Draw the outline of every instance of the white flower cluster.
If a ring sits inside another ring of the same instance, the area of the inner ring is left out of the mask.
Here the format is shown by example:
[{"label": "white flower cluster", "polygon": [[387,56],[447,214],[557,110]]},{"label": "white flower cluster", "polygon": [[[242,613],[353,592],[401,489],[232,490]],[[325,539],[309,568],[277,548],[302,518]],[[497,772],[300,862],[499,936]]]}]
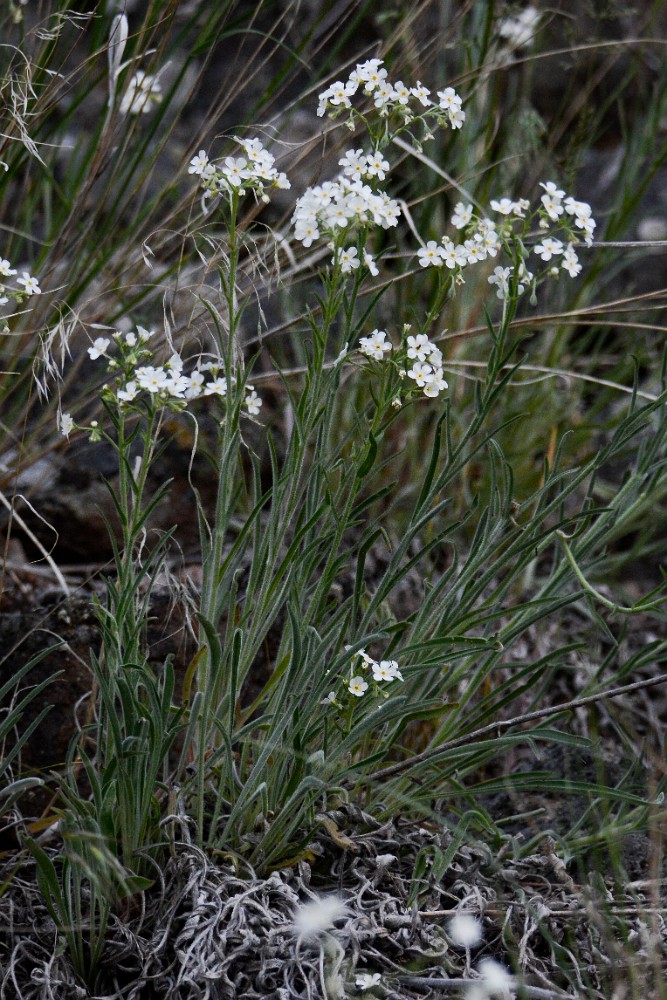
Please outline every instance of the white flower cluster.
[{"label": "white flower cluster", "polygon": [[[340,162],[346,164],[343,172],[335,179],[307,189],[303,196],[297,201],[292,219],[295,229],[295,238],[308,248],[314,241],[324,236],[338,247],[334,254],[334,263],[339,262],[344,273],[360,266],[357,247],[348,248],[345,252],[351,256],[342,261],[338,257],[339,244],[354,233],[376,224],[385,230],[396,226],[401,213],[398,203],[382,191],[375,191],[363,178],[367,173],[355,176],[350,173],[353,158],[367,160],[361,150],[347,152]],[[372,255],[364,251],[364,263],[373,274],[378,272]],[[389,169],[389,165],[384,159],[385,169]]]},{"label": "white flower cluster", "polygon": [[541,197],[542,209],[541,228],[545,229],[549,228],[549,221],[564,223],[561,217],[566,213],[574,218],[574,227],[584,234],[584,241],[588,247],[592,245],[596,223],[592,215],[591,207],[588,203],[577,200],[571,196],[566,196],[565,192],[559,189],[553,181],[539,183],[545,192]]},{"label": "white flower cluster", "polygon": [[[454,271],[457,282],[463,281],[462,270],[468,265],[496,256],[503,246],[509,248],[516,220],[523,220],[524,229],[529,229],[531,220],[537,219],[541,230],[546,230],[555,224],[565,241],[548,234],[532,250],[544,262],[555,261],[544,273],[555,278],[562,269],[575,278],[582,270],[575,248],[576,241],[582,237],[586,245],[591,245],[596,224],[589,204],[565,195],[552,181],[540,183],[544,191],[537,208],[529,218],[530,202],[525,199],[513,200],[507,197],[491,200],[490,209],[501,217],[495,222],[485,218],[477,218],[471,204],[457,203],[450,222],[454,228],[465,231],[466,239],[457,245],[445,235],[439,243],[432,239],[417,252],[421,267],[448,267]],[[496,287],[497,297],[504,301],[512,294],[520,295],[536,283],[535,276],[522,260],[517,266],[496,266],[487,281]]]},{"label": "white flower cluster", "polygon": [[38,280],[27,271],[23,271],[21,277],[16,279],[16,285],[21,286],[20,288],[7,288],[3,280],[6,278],[12,279],[17,273],[17,269],[13,269],[8,259],[0,258],[0,306],[8,304],[10,296],[14,298],[19,302],[26,296],[41,295],[41,291]]},{"label": "white flower cluster", "polygon": [[[417,252],[421,267],[445,267],[456,272],[457,279],[460,280],[461,271],[468,265],[477,263],[489,257],[495,257],[501,248],[501,242],[494,226],[489,220],[482,219],[477,222],[475,229],[463,243],[455,243],[447,237],[443,237],[441,243],[431,240]],[[472,218],[472,206],[458,203],[451,221],[455,227],[461,229],[468,226]]]},{"label": "white flower cluster", "polygon": [[372,100],[375,108],[383,118],[397,112],[406,123],[424,117],[424,111],[410,106],[412,102],[426,109],[428,114],[436,117],[439,124],[448,124],[455,129],[461,128],[465,119],[461,98],[451,87],[437,92],[438,104],[431,100],[430,91],[418,81],[416,86],[408,87],[402,81],[390,82],[382,59],[373,58],[357,65],[346,82],[336,81],[320,94],[317,114],[321,117],[327,113],[334,118],[343,111],[353,111],[352,98],[360,92]]},{"label": "white flower cluster", "polygon": [[[183,358],[176,352],[162,365],[152,364],[153,356],[147,345],[152,333],[139,326],[136,333],[114,334],[113,339],[119,352],[119,357],[112,357],[107,353],[112,341],[109,337],[97,337],[87,351],[91,360],[107,358],[109,372],[115,379],[115,392],[107,384],[102,391],[109,402],[113,399],[121,406],[132,404],[144,393],[154,402],[180,410],[191,401],[202,396],[226,397],[229,383],[220,363],[198,361],[190,373],[185,375]],[[244,402],[249,415],[255,416],[259,414],[262,401],[252,385],[246,383]],[[59,424],[62,435],[67,437],[76,426],[70,414],[60,414]],[[230,384],[236,384],[233,376]]]},{"label": "white flower cluster", "polygon": [[[404,355],[411,364],[410,368],[402,371],[402,375],[414,380],[415,387],[422,389],[427,397],[434,398],[449,387],[443,376],[443,356],[439,348],[431,342],[425,333],[407,337]],[[387,332],[375,329],[370,335],[360,338],[359,351],[367,357],[380,361],[384,359],[386,354],[394,349],[388,338]]]},{"label": "white flower cluster", "polygon": [[235,141],[241,146],[244,156],[227,156],[222,164],[209,160],[207,153],[202,149],[190,162],[188,173],[199,176],[206,195],[210,196],[232,192],[244,195],[247,189],[258,191],[263,200],[268,201],[268,197],[265,193],[266,188],[289,189],[291,185],[286,175],[276,169],[274,156],[265,148],[259,139],[234,137]]},{"label": "white flower cluster", "polygon": [[[352,669],[371,673],[376,693],[382,691],[377,685],[389,683],[395,680],[403,681],[403,677],[396,660],[385,660],[377,661],[370,656],[363,648],[353,655],[352,664]],[[361,673],[354,673],[345,683],[346,691],[356,697],[362,697],[369,690],[369,683]],[[322,704],[341,708],[335,692],[331,691],[323,700]],[[381,692],[385,697],[387,693]]]},{"label": "white flower cluster", "polygon": [[157,77],[146,73],[142,70],[138,70],[130,79],[120,103],[120,112],[125,115],[130,114],[134,115],[151,113],[154,106],[162,102],[161,86]]},{"label": "white flower cluster", "polygon": [[414,336],[407,336],[407,358],[412,361],[412,367],[406,371],[407,376],[414,381],[415,386],[423,390],[424,395],[430,398],[436,398],[440,393],[449,387],[443,376],[443,360],[442,353],[438,347],[430,341],[426,334],[418,334]]}]

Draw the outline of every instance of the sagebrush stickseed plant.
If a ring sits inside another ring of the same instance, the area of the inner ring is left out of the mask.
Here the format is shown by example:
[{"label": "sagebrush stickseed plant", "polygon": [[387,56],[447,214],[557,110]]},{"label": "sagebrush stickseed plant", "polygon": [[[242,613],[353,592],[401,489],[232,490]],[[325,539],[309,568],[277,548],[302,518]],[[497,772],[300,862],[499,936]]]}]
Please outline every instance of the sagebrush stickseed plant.
[{"label": "sagebrush stickseed plant", "polygon": [[[557,123],[534,132],[531,163],[516,143],[529,118],[513,117],[511,90],[555,13],[465,2],[436,47],[408,42],[434,4],[405,11],[405,23],[364,54],[317,23],[293,45],[297,20],[244,20],[246,11],[169,1],[128,16],[111,3],[76,17],[64,9],[24,29],[23,5],[12,5],[13,54],[1,83],[12,108],[0,150],[0,187],[11,206],[0,271],[7,420],[0,471],[13,490],[4,506],[39,549],[39,534],[17,510],[25,469],[85,447],[104,457],[111,503],[105,510],[111,556],[92,595],[98,640],[89,653],[93,689],[76,708],[77,731],[57,774],[21,774],[9,733],[49,679],[14,701],[0,720],[0,811],[31,868],[37,928],[26,945],[0,931],[0,998],[72,995],[175,998],[413,996],[453,986],[470,1000],[513,995],[607,999],[627,968],[633,996],[663,997],[664,899],[637,881],[625,937],[642,942],[638,961],[611,942],[620,918],[612,888],[577,890],[566,867],[641,830],[654,840],[667,782],[651,740],[659,708],[629,723],[612,706],[665,680],[664,587],[657,571],[627,587],[626,564],[657,562],[666,519],[667,362],[655,345],[660,322],[647,311],[637,325],[634,361],[620,338],[642,302],[599,298],[635,194],[618,204],[583,181]],[[261,98],[229,107],[246,71],[254,88],[265,78],[262,45],[202,117],[196,110],[207,58],[246,30],[277,46],[279,70]],[[166,588],[181,617],[188,656],[155,655],[156,606]],[[647,137],[667,109],[667,80],[661,79],[648,112],[625,142],[643,142],[644,177],[659,167]],[[293,106],[279,100],[317,54],[325,83]],[[21,796],[47,785],[54,798],[42,817],[21,817]],[[611,734],[626,756],[623,773],[607,780],[600,745]],[[169,521],[170,496],[190,497],[190,530]],[[641,739],[652,768],[649,783],[639,781]],[[39,414],[32,399],[32,372],[48,400]],[[585,774],[567,772],[568,754],[588,760]],[[13,880],[0,869],[0,917]],[[85,72],[71,67],[90,37]],[[21,737],[22,747],[46,712],[43,708]],[[626,626],[639,616],[646,643]],[[78,25],[61,63],[59,44]]]}]

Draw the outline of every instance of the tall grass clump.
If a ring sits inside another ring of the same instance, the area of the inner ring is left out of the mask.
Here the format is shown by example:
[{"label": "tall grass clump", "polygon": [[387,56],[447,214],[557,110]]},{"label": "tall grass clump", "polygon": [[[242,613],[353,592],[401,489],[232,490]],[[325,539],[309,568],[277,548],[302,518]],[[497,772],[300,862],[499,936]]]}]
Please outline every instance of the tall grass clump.
[{"label": "tall grass clump", "polygon": [[[130,17],[104,4],[84,16],[61,10],[24,26],[18,5],[4,81],[11,102],[0,181],[9,204],[2,272],[7,311],[3,349],[7,491],[29,464],[83,436],[115,456],[107,520],[111,557],[95,602],[100,648],[91,651],[92,697],[54,788],[58,851],[27,831],[40,891],[80,983],[96,991],[113,922],[144,905],[168,861],[186,849],[233,864],[236,877],[255,879],[314,860],[313,839],[324,828],[339,847],[352,843],[336,826],[345,805],[381,821],[403,814],[522,857],[549,835],[568,861],[654,823],[665,789],[664,772],[645,790],[631,765],[614,787],[603,778],[554,777],[546,767],[507,765],[546,752],[595,752],[599,706],[664,680],[664,585],[657,566],[667,491],[667,361],[648,313],[634,358],[621,338],[645,302],[606,287],[621,261],[618,243],[637,205],[637,189],[615,192],[601,217],[529,108],[513,119],[532,139],[530,160],[499,122],[531,68],[514,58],[533,41],[541,19],[464,3],[441,49],[411,45],[407,24],[388,30],[385,47],[343,56],[326,13],[295,32],[296,7],[183,4],[172,0]],[[172,486],[161,475],[174,435],[189,443],[186,477],[199,543],[178,592],[196,649],[181,672],[169,656],[156,667],[147,638],[156,583],[175,576],[179,524],[163,525]],[[256,55],[236,64],[250,80],[270,63],[275,75],[230,107],[230,87],[219,86],[184,149],[178,116],[194,104],[218,47],[248,44],[257,33]],[[586,815],[563,826],[545,819],[533,836],[505,830],[514,816],[495,814],[533,793],[586,798]],[[664,69],[645,116],[627,128],[626,145],[647,181],[661,165],[648,140],[666,110]],[[297,102],[284,96],[303,83],[301,63],[323,52],[325,81]],[[624,590],[623,568],[639,559],[653,563],[638,593]],[[656,636],[626,653],[621,636],[637,617]],[[304,106],[312,106],[309,141],[291,140]],[[611,719],[629,754],[637,734]],[[419,901],[426,861],[415,873],[411,903]],[[69,133],[91,104],[82,139]],[[563,990],[581,983],[565,969],[557,984]],[[35,373],[45,408],[32,399]],[[606,644],[599,664],[586,651]],[[14,806],[21,782],[4,794]]]}]

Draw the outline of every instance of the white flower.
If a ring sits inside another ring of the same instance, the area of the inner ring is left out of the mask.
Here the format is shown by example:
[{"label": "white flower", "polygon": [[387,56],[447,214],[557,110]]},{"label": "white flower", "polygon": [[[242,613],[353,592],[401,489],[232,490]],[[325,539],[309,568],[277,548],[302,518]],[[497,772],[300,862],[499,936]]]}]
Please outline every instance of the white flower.
[{"label": "white flower", "polygon": [[422,267],[434,266],[438,267],[442,267],[444,262],[444,250],[442,246],[432,239],[427,243],[425,247],[419,249],[418,254],[419,262]]},{"label": "white flower", "polygon": [[402,681],[403,677],[398,667],[398,663],[393,660],[383,660],[378,663],[374,662],[372,665],[373,679],[377,681],[391,681],[397,679]]},{"label": "white flower", "polygon": [[227,390],[227,379],[225,375],[223,375],[206,384],[204,391],[204,395],[217,395],[222,397],[226,396]]},{"label": "white flower", "polygon": [[360,349],[361,353],[381,361],[385,353],[392,350],[392,344],[387,341],[387,335],[385,331],[381,331],[376,329],[369,336],[360,338]]},{"label": "white flower", "polygon": [[464,111],[460,108],[451,108],[449,111],[449,118],[450,124],[453,129],[460,129],[463,125],[466,115]]},{"label": "white flower", "polygon": [[191,159],[187,173],[199,176],[203,176],[206,174],[209,164],[209,160],[208,156],[204,150],[200,150],[196,156]]},{"label": "white flower", "polygon": [[241,187],[246,180],[251,176],[246,159],[242,157],[226,157],[222,172],[223,176],[232,187]]},{"label": "white flower", "polygon": [[169,371],[164,387],[165,391],[171,396],[175,398],[183,398],[187,389],[190,387],[190,380],[179,372]]},{"label": "white flower", "polygon": [[126,334],[124,339],[125,345],[131,348],[137,345],[137,336],[131,332]]},{"label": "white flower", "polygon": [[560,201],[560,200],[547,193],[541,197],[542,204],[549,218],[553,221],[558,221],[561,214],[563,214],[563,206]]},{"label": "white flower", "polygon": [[137,384],[142,388],[152,393],[157,393],[165,389],[168,378],[168,374],[165,369],[151,366],[143,366],[136,369],[135,375]]},{"label": "white flower", "polygon": [[416,336],[408,336],[407,341],[407,354],[408,358],[415,359],[421,361],[425,361],[432,346],[426,334],[419,334]]},{"label": "white flower", "polygon": [[340,267],[341,273],[348,273],[359,268],[360,264],[357,248],[352,246],[346,249],[339,249],[337,253],[336,259]]},{"label": "white flower", "polygon": [[409,88],[400,80],[393,83],[394,94],[394,98],[399,105],[404,107],[408,105],[411,92]]},{"label": "white flower", "polygon": [[[362,78],[365,84],[364,89],[366,93],[371,93],[387,79],[387,69],[380,68],[383,61],[379,59],[371,59],[365,65],[364,74]],[[359,72],[359,67],[356,68]]]},{"label": "white flower", "polygon": [[133,380],[127,382],[124,389],[119,389],[117,394],[120,401],[123,402],[130,402],[138,395],[138,388],[135,381]]},{"label": "white flower", "polygon": [[440,108],[450,111],[453,109],[460,109],[462,102],[461,98],[452,87],[448,87],[443,90],[437,92]]},{"label": "white flower", "polygon": [[454,227],[460,229],[468,225],[472,217],[473,207],[471,204],[465,205],[461,202],[456,205],[451,221]]},{"label": "white flower", "polygon": [[24,286],[24,290],[26,294],[31,296],[41,294],[41,290],[38,283],[38,279],[30,275],[27,271],[22,272],[22,277],[17,279],[17,284]]},{"label": "white flower", "polygon": [[248,410],[248,414],[255,416],[259,414],[263,402],[255,390],[253,386],[249,385],[246,387],[249,391],[245,397],[244,402]]},{"label": "white flower", "polygon": [[487,249],[473,238],[465,241],[464,246],[466,254],[466,260],[469,265],[485,259],[487,255]]},{"label": "white flower", "polygon": [[419,362],[416,362],[411,369],[407,372],[408,376],[413,379],[418,387],[422,388],[429,380],[432,373],[432,369],[430,365]]},{"label": "white flower", "polygon": [[383,81],[374,89],[373,94],[375,107],[381,111],[397,97],[391,84],[387,81]]},{"label": "white flower", "polygon": [[561,241],[546,237],[542,242],[535,247],[534,252],[541,257],[542,261],[548,261],[555,255],[563,253],[563,245]]},{"label": "white flower", "polygon": [[499,200],[491,200],[490,205],[493,210],[499,212],[500,214],[507,215],[511,214],[514,208],[515,203],[510,199],[506,197],[504,197]]},{"label": "white flower", "polygon": [[332,691],[320,701],[321,705],[327,706],[331,705],[338,708],[337,696],[336,698],[336,692]]},{"label": "white flower", "polygon": [[456,945],[466,948],[470,948],[474,947],[480,943],[483,936],[482,925],[477,919],[470,915],[462,913],[453,917],[448,926],[448,933]]},{"label": "white flower", "polygon": [[368,251],[364,250],[363,255],[363,260],[364,264],[368,269],[371,275],[375,277],[379,274],[379,269],[376,263],[374,258]]},{"label": "white flower", "polygon": [[11,268],[10,262],[6,259],[0,258],[0,276],[10,277],[16,274],[17,272],[16,270]]},{"label": "white flower", "polygon": [[95,360],[105,354],[110,343],[110,339],[101,337],[95,339],[92,346],[87,349],[91,360]]},{"label": "white flower", "polygon": [[362,677],[357,675],[351,678],[347,686],[350,693],[361,698],[368,688],[368,684]]},{"label": "white flower", "polygon": [[557,186],[554,182],[548,181],[550,182],[540,182],[540,186],[544,189],[547,195],[559,201],[565,197],[565,192],[557,188]]},{"label": "white flower", "polygon": [[339,161],[339,165],[343,167],[343,175],[353,178],[361,178],[365,175],[366,158],[361,148],[356,150],[348,150]]},{"label": "white flower", "polygon": [[203,374],[199,369],[195,369],[186,379],[187,383],[185,387],[184,394],[185,398],[190,399],[196,398],[202,394],[204,383],[204,378]]},{"label": "white flower", "polygon": [[364,668],[367,668],[369,666],[373,667],[376,662],[363,648],[357,651],[355,655],[360,657],[364,663]]},{"label": "white flower", "polygon": [[67,438],[75,426],[73,419],[69,413],[63,413],[59,415],[58,423],[61,434]]},{"label": "white flower", "polygon": [[410,93],[414,97],[424,106],[428,106],[432,103],[429,99],[430,90],[429,90],[418,80],[415,87],[411,88]]},{"label": "white flower", "polygon": [[464,267],[467,262],[467,254],[464,246],[460,244],[455,245],[451,240],[445,239],[443,242],[443,257],[445,265],[451,270],[457,267]]},{"label": "white flower", "polygon": [[380,973],[368,974],[370,973],[361,973],[356,976],[355,984],[358,989],[364,991],[371,989],[380,983],[381,975]]},{"label": "white flower", "polygon": [[169,370],[175,373],[180,374],[183,368],[183,363],[182,359],[178,353],[173,353],[164,366]]},{"label": "white flower", "polygon": [[378,152],[366,155],[365,170],[366,177],[376,177],[380,180],[384,180],[386,175],[386,171],[390,169],[390,163]]},{"label": "white flower", "polygon": [[152,109],[152,105],[160,103],[162,99],[160,83],[156,76],[150,75],[139,69],[129,81],[120,105],[120,113],[129,114],[149,113]]},{"label": "white flower", "polygon": [[442,367],[435,367],[431,374],[429,379],[423,387],[425,395],[430,398],[434,398],[438,396],[440,392],[448,388],[448,384],[443,375]]},{"label": "white flower", "polygon": [[576,277],[580,272],[582,268],[577,255],[573,248],[572,244],[569,244],[563,255],[563,259],[561,263],[561,268],[567,271],[571,277]]},{"label": "white flower", "polygon": [[497,285],[497,297],[502,300],[508,296],[509,292],[509,279],[513,268],[497,266],[494,270],[493,274],[487,278],[489,284]]},{"label": "white flower", "polygon": [[348,909],[340,897],[332,895],[319,897],[312,901],[301,905],[296,912],[293,926],[299,936],[309,937],[318,935],[332,928],[336,922],[347,916]]}]

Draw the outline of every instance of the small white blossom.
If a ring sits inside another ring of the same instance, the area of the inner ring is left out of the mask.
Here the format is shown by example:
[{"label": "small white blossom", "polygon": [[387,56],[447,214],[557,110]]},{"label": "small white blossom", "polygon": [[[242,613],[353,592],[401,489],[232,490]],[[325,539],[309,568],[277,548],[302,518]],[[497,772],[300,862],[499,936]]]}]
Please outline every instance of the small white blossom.
[{"label": "small white blossom", "polygon": [[196,398],[202,394],[204,386],[204,376],[201,370],[195,369],[187,378],[187,384],[184,391],[185,398],[190,399]]},{"label": "small white blossom", "polygon": [[0,276],[9,277],[14,276],[17,272],[16,270],[11,268],[10,262],[6,259],[0,259]]},{"label": "small white blossom", "polygon": [[118,399],[122,402],[131,402],[138,395],[138,388],[136,382],[133,380],[129,380],[126,384],[124,389],[119,389],[117,393]]},{"label": "small white blossom", "polygon": [[61,413],[58,421],[60,433],[67,438],[74,428],[74,423],[73,419],[69,413]]},{"label": "small white blossom", "polygon": [[412,88],[410,92],[412,96],[416,98],[424,107],[428,106],[432,103],[429,98],[430,91],[418,80],[416,86]]},{"label": "small white blossom", "polygon": [[204,395],[217,395],[221,397],[226,396],[227,390],[227,379],[225,375],[221,375],[205,385],[204,391]]},{"label": "small white blossom", "polygon": [[509,281],[512,270],[512,267],[506,267],[496,266],[492,275],[488,277],[488,283],[497,286],[497,297],[502,300],[506,299],[509,294]]},{"label": "small white blossom", "polygon": [[461,229],[468,225],[472,217],[473,207],[471,204],[465,205],[461,202],[456,205],[451,221],[453,226],[456,228]]},{"label": "small white blossom", "polygon": [[438,396],[440,392],[448,389],[448,384],[443,375],[442,367],[435,367],[432,372],[429,379],[423,387],[425,395],[430,398],[434,398]]},{"label": "small white blossom", "polygon": [[110,343],[110,339],[101,337],[95,339],[92,346],[87,349],[91,360],[95,360],[105,354]]},{"label": "small white blossom", "polygon": [[21,277],[17,279],[17,284],[24,286],[24,292],[29,296],[42,294],[38,283],[38,279],[30,275],[28,272],[24,271]]},{"label": "small white blossom", "polygon": [[375,329],[369,336],[360,338],[360,351],[367,356],[381,361],[385,354],[393,349],[391,342],[387,341],[387,335],[385,331]]},{"label": "small white blossom", "polygon": [[563,255],[563,259],[561,262],[561,268],[567,271],[571,277],[576,277],[580,272],[582,268],[572,244],[569,244]]},{"label": "small white blossom", "polygon": [[373,679],[377,681],[391,681],[397,679],[402,681],[403,677],[398,667],[398,663],[393,660],[383,660],[378,663],[374,662],[372,666]]},{"label": "small white blossom", "polygon": [[564,210],[560,200],[547,193],[541,197],[542,204],[549,218],[553,221],[558,221]]},{"label": "small white blossom", "polygon": [[357,675],[351,678],[347,686],[350,693],[358,697],[362,697],[368,688],[368,684],[362,677]]},{"label": "small white blossom", "polygon": [[207,172],[209,164],[209,160],[208,156],[204,150],[200,150],[198,154],[191,159],[187,173],[199,176],[204,176]]},{"label": "small white blossom", "polygon": [[449,112],[449,118],[450,124],[453,129],[461,129],[464,123],[466,115],[464,111],[460,108],[452,108]]},{"label": "small white blossom", "polygon": [[437,92],[440,108],[441,108],[450,112],[454,109],[460,109],[462,102],[461,98],[452,87],[448,87],[443,90]]},{"label": "small white blossom", "polygon": [[425,361],[431,348],[431,344],[426,334],[419,334],[416,336],[408,336],[407,341],[407,354],[408,358],[415,359],[419,361]]},{"label": "small white blossom", "polygon": [[358,249],[353,246],[346,249],[339,249],[334,259],[334,263],[338,262],[342,274],[349,273],[360,267],[360,261],[358,257]]},{"label": "small white blossom", "polygon": [[554,255],[563,254],[563,245],[561,241],[554,239],[550,237],[546,237],[535,247],[534,252],[545,262],[550,260]]},{"label": "small white blossom", "polygon": [[408,377],[414,380],[416,385],[421,388],[429,381],[432,373],[432,369],[430,365],[419,362],[416,362],[413,366],[407,373]]},{"label": "small white blossom", "polygon": [[438,267],[442,267],[444,263],[444,250],[442,246],[432,239],[427,243],[425,247],[419,249],[418,254],[419,262],[422,267],[434,266]]},{"label": "small white blossom", "polygon": [[374,258],[368,251],[364,250],[363,255],[363,262],[369,271],[372,276],[378,276],[379,270]]},{"label": "small white blossom", "polygon": [[255,390],[253,386],[249,385],[246,387],[249,391],[244,400],[244,402],[250,415],[255,416],[259,414],[263,402]]},{"label": "small white blossom", "polygon": [[142,388],[152,393],[158,393],[165,389],[168,378],[168,374],[164,368],[151,366],[143,366],[136,369],[135,376],[137,384]]}]

